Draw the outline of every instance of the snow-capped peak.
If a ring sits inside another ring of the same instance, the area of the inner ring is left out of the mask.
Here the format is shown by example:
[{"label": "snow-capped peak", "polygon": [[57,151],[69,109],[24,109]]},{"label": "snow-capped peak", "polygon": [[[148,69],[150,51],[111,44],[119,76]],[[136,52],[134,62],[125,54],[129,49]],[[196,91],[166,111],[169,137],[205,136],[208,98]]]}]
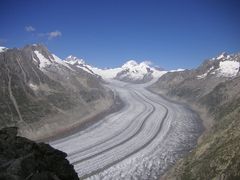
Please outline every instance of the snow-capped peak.
[{"label": "snow-capped peak", "polygon": [[145,80],[148,80],[153,78],[157,78],[161,76],[165,73],[166,73],[165,71],[161,71],[155,68],[150,66],[152,63],[149,61],[144,61],[140,63],[138,63],[134,60],[129,60],[131,61],[127,61],[122,67],[122,71],[121,71],[117,74],[116,78],[121,80],[132,81],[132,82],[136,81],[141,82]]},{"label": "snow-capped peak", "polygon": [[51,67],[49,66],[54,66],[56,67],[60,65],[60,66],[64,66],[64,67],[69,69],[70,70],[74,71],[70,66],[61,59],[54,54],[50,53],[44,46],[38,45],[33,45],[34,49],[33,50],[33,54],[34,52],[35,56],[33,56],[33,60],[37,63],[38,63],[38,65],[41,70],[46,70],[44,69]]},{"label": "snow-capped peak", "polygon": [[129,60],[131,61],[127,61],[122,67],[123,70],[128,70],[129,73],[140,74],[145,74],[149,72],[151,68],[150,68],[148,64],[150,63],[148,62],[144,62],[146,61],[139,63],[138,63],[134,60]]},{"label": "snow-capped peak", "polygon": [[226,58],[230,57],[229,56],[226,52],[223,52],[215,59],[220,60]]},{"label": "snow-capped peak", "polygon": [[221,61],[219,64],[219,68],[215,70],[217,71],[215,72],[218,72],[218,76],[229,77],[234,77],[238,74],[240,66],[240,63],[237,61],[231,61],[227,60],[225,61]]},{"label": "snow-capped peak", "polygon": [[[42,53],[37,50],[34,51],[34,52],[39,61],[39,65],[40,69],[42,69],[50,65],[51,63],[52,65],[52,63],[51,59],[45,57]],[[36,61],[38,60],[35,60],[35,57],[34,60]]]},{"label": "snow-capped peak", "polygon": [[78,60],[78,58],[76,56],[70,55],[65,59],[68,60]]},{"label": "snow-capped peak", "polygon": [[85,65],[86,64],[84,60],[82,59],[80,59],[72,55],[69,56],[64,60],[70,64],[77,64],[81,65],[84,64]]},{"label": "snow-capped peak", "polygon": [[131,68],[136,66],[139,65],[135,60],[130,60],[128,61],[124,64],[122,66],[123,69]]},{"label": "snow-capped peak", "polygon": [[219,60],[219,66],[213,73],[214,75],[214,72],[217,76],[222,77],[235,77],[239,72],[240,67],[240,63],[238,58],[234,57],[234,55],[229,55],[225,52],[221,53],[216,59]]},{"label": "snow-capped peak", "polygon": [[95,76],[97,76],[100,75],[93,70],[97,69],[87,64],[83,59],[79,59],[78,57],[71,55],[67,57],[64,61],[65,62],[68,64],[70,64],[87,72]]},{"label": "snow-capped peak", "polygon": [[144,61],[140,63],[134,60],[130,60],[123,64],[121,67],[117,68],[102,69],[88,65],[83,59],[80,59],[74,56],[70,55],[65,60],[66,63],[73,65],[78,68],[80,68],[90,73],[99,75],[100,76],[105,79],[109,79],[116,78],[120,80],[126,78],[132,79],[135,80],[140,80],[145,78],[148,76],[153,78],[158,77],[160,77],[166,71],[161,71],[155,68],[151,67],[150,66],[151,62],[149,61]]},{"label": "snow-capped peak", "polygon": [[0,46],[0,52],[3,52],[8,49],[8,48]]},{"label": "snow-capped peak", "polygon": [[240,62],[239,55],[230,54],[230,55],[225,52],[223,52],[218,56],[214,58],[213,58],[208,62],[206,62],[208,68],[203,70],[205,71],[201,73],[203,74],[196,75],[198,79],[202,79],[208,76],[208,75],[216,77],[219,77],[232,78],[236,76],[240,73]]},{"label": "snow-capped peak", "polygon": [[147,73],[151,70],[149,69],[154,69],[149,66],[152,63],[149,61],[144,61],[140,63],[138,63],[134,60],[130,60],[126,62],[122,67],[123,70],[128,70],[129,72],[138,73]]}]

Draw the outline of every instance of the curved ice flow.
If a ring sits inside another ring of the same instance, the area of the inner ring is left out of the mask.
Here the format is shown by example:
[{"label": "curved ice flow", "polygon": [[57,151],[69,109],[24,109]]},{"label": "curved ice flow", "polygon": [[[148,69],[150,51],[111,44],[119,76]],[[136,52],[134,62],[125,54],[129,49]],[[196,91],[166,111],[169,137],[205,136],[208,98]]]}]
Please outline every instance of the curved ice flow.
[{"label": "curved ice flow", "polygon": [[190,150],[195,145],[201,129],[197,115],[183,105],[177,104],[166,100],[148,91],[144,87],[149,84],[139,85],[134,85],[112,80],[108,86],[118,93],[118,94],[125,103],[125,107],[121,110],[106,117],[90,127],[77,133],[51,143],[54,147],[67,152],[69,161],[73,164],[80,178],[99,179],[156,179],[171,165],[180,157]]}]

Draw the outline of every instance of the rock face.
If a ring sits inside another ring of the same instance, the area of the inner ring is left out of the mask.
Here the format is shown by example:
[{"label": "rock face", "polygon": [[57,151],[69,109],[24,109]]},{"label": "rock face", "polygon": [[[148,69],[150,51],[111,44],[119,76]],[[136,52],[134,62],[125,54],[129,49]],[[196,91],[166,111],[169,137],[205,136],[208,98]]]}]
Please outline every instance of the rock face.
[{"label": "rock face", "polygon": [[72,65],[64,62],[55,55],[48,51],[47,48],[41,45],[30,45],[20,49],[8,49],[0,52],[0,127],[13,126],[18,126],[22,135],[35,139],[43,135],[50,135],[56,131],[62,130],[63,127],[69,127],[78,122],[84,121],[105,110],[109,109],[113,102],[113,93],[102,85],[102,79],[98,76],[96,76]]},{"label": "rock face", "polygon": [[223,180],[232,179],[240,179],[240,77],[239,68],[240,54],[230,55],[223,54],[206,62],[198,68],[194,70],[188,70],[180,72],[167,73],[160,78],[157,83],[150,87],[153,91],[173,97],[184,100],[191,104],[197,105],[198,107],[206,109],[209,116],[211,116],[213,120],[213,124],[209,131],[203,136],[201,141],[195,150],[194,150],[186,157],[177,163],[175,167],[165,175],[165,179],[186,179],[190,180],[201,179],[219,179]]},{"label": "rock face", "polygon": [[3,180],[66,180],[77,180],[79,179],[76,172],[74,171],[73,166],[69,164],[68,160],[65,159],[67,155],[64,153],[51,147],[50,145],[42,143],[36,143],[25,138],[17,136],[17,128],[14,127],[10,128],[0,129],[0,179]]}]

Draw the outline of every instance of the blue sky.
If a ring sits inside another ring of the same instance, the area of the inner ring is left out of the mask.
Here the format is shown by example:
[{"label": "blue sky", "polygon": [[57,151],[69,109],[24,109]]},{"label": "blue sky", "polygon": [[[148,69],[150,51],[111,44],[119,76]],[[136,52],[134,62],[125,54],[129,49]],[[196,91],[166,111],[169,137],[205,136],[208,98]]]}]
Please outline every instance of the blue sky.
[{"label": "blue sky", "polygon": [[224,51],[231,53],[240,52],[240,0],[226,0],[136,0],[80,0],[76,1],[66,0],[14,0],[0,0],[0,15],[1,19],[0,38],[0,45],[8,47],[22,47],[27,44],[38,43],[43,43],[54,53],[62,58],[72,54],[85,59],[89,63],[99,67],[115,67],[123,64],[126,60],[133,59],[138,61],[149,60],[155,64],[166,69],[187,68],[192,68],[197,66],[204,60],[215,56]]}]

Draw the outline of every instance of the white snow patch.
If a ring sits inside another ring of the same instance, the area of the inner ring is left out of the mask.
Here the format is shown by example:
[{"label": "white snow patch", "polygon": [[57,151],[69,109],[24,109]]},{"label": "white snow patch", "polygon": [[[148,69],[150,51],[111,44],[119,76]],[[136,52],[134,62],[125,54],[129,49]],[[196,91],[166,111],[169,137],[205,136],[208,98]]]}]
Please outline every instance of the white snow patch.
[{"label": "white snow patch", "polygon": [[65,63],[73,65],[75,65],[75,67],[80,68],[85,71],[93,75],[96,75],[94,71],[93,72],[93,67],[89,65],[87,65],[83,59],[80,59],[74,56],[71,55],[69,56],[65,59]]},{"label": "white snow patch", "polygon": [[86,64],[84,60],[71,55],[64,59],[66,63],[70,64],[82,69],[87,72],[92,74],[96,74],[100,76],[104,79],[112,79],[116,77],[118,73],[123,72],[120,78],[128,77],[134,80],[140,80],[145,77],[144,76],[148,74],[152,74],[153,78],[158,78],[162,76],[162,75],[166,73],[166,71],[160,71],[155,68],[151,67],[150,68],[151,63],[150,61],[146,61],[139,63],[135,62],[137,61],[131,60],[127,61],[122,67],[116,68],[103,69],[91,66],[91,65]]},{"label": "white snow patch", "polygon": [[85,65],[86,64],[84,60],[82,59],[80,59],[74,56],[71,55],[69,56],[64,60],[68,63],[73,65],[76,64],[82,65],[80,64]]},{"label": "white snow patch", "polygon": [[48,59],[43,56],[39,51],[35,50],[34,52],[38,58],[39,60],[39,65],[40,69],[41,69],[51,64],[52,62]]},{"label": "white snow patch", "polygon": [[53,60],[59,64],[63,65],[64,66],[73,71],[76,71],[73,69],[66,63],[61,59],[54,54],[52,54],[52,55],[54,59],[51,60]]},{"label": "white snow patch", "polygon": [[32,83],[29,83],[29,87],[33,90],[36,91],[40,88],[38,86]]},{"label": "white snow patch", "polygon": [[106,69],[102,69],[94,67],[91,68],[91,69],[94,73],[99,75],[104,79],[112,79],[116,77],[117,73],[118,73],[123,70],[121,69],[123,68],[118,68]]},{"label": "white snow patch", "polygon": [[227,54],[224,52],[222,53],[215,59],[219,60],[223,59],[227,57]]},{"label": "white snow patch", "polygon": [[163,75],[167,73],[169,71],[162,71],[154,70],[152,74],[153,77],[155,78],[159,78]]},{"label": "white snow patch", "polygon": [[126,62],[122,67],[122,68],[127,69],[128,68],[132,68],[139,65],[136,61],[132,60],[130,60]]},{"label": "white snow patch", "polygon": [[202,79],[206,77],[209,73],[212,69],[213,70],[214,67],[211,67],[207,72],[201,75],[199,75],[198,74],[197,79]]},{"label": "white snow patch", "polygon": [[36,59],[33,57],[32,57],[35,62],[38,63],[37,59]]},{"label": "white snow patch", "polygon": [[121,68],[106,69],[102,69],[95,67],[94,67],[85,63],[85,61],[74,56],[70,55],[65,60],[65,62],[69,64],[74,65],[78,68],[80,68],[89,73],[94,75],[98,75],[105,79],[111,79],[115,77],[117,73],[121,71],[123,69]]},{"label": "white snow patch", "polygon": [[224,58],[224,55],[222,54],[215,59],[219,60]]},{"label": "white snow patch", "polygon": [[218,76],[228,77],[232,77],[236,76],[239,71],[240,63],[236,61],[221,61],[219,64],[219,68],[215,71],[218,72]]},{"label": "white snow patch", "polygon": [[208,74],[208,72],[205,73],[201,75],[199,75],[198,74],[197,79],[204,79]]},{"label": "white snow patch", "polygon": [[162,76],[162,75],[166,73],[166,71],[160,71],[150,66],[152,63],[150,61],[146,61],[139,63],[133,60],[131,60],[127,62],[122,66],[123,71],[125,71],[126,72],[119,77],[122,78],[127,77],[134,80],[139,80],[143,79],[145,75],[151,74],[154,78],[158,78]]},{"label": "white snow patch", "polygon": [[3,47],[1,47],[0,45],[0,53],[5,51],[9,48]]},{"label": "white snow patch", "polygon": [[84,66],[78,65],[76,67],[80,68],[89,73],[95,75],[90,69]]},{"label": "white snow patch", "polygon": [[134,80],[143,79],[145,75],[151,73],[151,69],[148,65],[147,63],[143,62],[139,63],[139,64],[135,61],[133,60],[131,60],[127,62],[122,66],[123,71],[126,71],[126,73],[125,73],[120,76],[121,78],[128,77]]},{"label": "white snow patch", "polygon": [[170,72],[176,72],[185,71],[185,69],[177,68],[179,69],[173,70],[168,71]]}]

